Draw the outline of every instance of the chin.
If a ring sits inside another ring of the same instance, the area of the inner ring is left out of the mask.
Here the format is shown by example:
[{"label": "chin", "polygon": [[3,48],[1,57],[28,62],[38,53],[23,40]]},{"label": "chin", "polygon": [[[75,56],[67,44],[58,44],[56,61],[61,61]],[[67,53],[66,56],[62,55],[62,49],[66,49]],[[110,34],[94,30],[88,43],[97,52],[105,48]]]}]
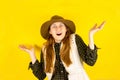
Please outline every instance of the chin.
[{"label": "chin", "polygon": [[60,41],[60,42],[64,39],[62,38],[57,38],[56,41]]}]

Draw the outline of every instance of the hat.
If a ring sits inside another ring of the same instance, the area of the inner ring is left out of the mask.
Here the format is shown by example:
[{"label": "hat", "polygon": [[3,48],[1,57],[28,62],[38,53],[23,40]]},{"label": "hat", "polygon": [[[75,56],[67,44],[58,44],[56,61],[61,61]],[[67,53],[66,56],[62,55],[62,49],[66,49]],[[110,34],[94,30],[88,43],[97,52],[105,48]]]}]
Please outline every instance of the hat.
[{"label": "hat", "polygon": [[40,31],[41,35],[44,39],[48,39],[50,35],[49,33],[49,29],[50,25],[51,25],[55,22],[63,22],[70,30],[72,35],[72,33],[75,33],[75,23],[74,25],[73,21],[65,19],[63,17],[56,15],[52,17],[51,18],[50,20],[45,22],[45,23],[42,24]]}]

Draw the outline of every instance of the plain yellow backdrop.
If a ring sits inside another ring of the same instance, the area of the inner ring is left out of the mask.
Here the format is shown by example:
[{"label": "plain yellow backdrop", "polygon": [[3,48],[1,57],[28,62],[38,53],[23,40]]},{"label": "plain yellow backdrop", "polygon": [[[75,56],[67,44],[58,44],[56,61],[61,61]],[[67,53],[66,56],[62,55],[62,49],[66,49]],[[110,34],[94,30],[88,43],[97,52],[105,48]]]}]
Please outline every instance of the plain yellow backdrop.
[{"label": "plain yellow backdrop", "polygon": [[38,48],[42,46],[42,43],[46,41],[40,36],[40,28],[41,24],[47,20],[49,20],[51,16],[55,15],[59,15],[71,20],[76,24],[76,29],[77,29],[76,33],[80,35],[84,40],[87,45],[88,43],[88,34],[90,27],[91,29],[96,22],[99,25],[102,21],[106,20],[106,23],[103,29],[95,34],[94,37],[95,44],[100,48],[102,48],[98,50],[98,59],[95,65],[92,67],[85,64],[85,67],[86,71],[91,79],[92,80],[120,80],[120,74],[119,70],[120,64],[119,59],[120,53],[119,55],[120,45],[120,8],[119,4],[120,4],[119,0],[2,0],[4,1],[0,1],[0,80],[37,80],[37,78],[33,75],[31,70],[28,70],[28,65],[30,61],[29,55],[18,48],[18,44],[35,45],[39,47],[34,50],[36,50],[36,55],[39,60],[40,56],[40,52]]}]

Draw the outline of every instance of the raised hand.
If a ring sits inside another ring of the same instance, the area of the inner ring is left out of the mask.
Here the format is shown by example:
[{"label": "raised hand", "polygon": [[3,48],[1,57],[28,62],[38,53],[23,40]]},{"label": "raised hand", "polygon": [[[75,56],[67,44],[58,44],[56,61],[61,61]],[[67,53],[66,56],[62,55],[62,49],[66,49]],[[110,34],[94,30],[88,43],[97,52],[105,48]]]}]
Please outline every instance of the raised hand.
[{"label": "raised hand", "polygon": [[97,28],[97,24],[94,25],[93,28],[90,29],[90,34],[92,34],[92,35],[100,30],[102,30],[106,22],[104,20]]},{"label": "raised hand", "polygon": [[36,58],[33,46],[28,46],[30,47],[23,45],[19,45],[19,48],[24,51],[28,53],[29,53],[31,59],[33,64],[35,63],[36,59]]},{"label": "raised hand", "polygon": [[33,53],[34,53],[34,49],[33,46],[29,45],[31,46],[19,45],[19,48],[24,51],[30,54]]},{"label": "raised hand", "polygon": [[92,49],[93,51],[94,47],[94,41],[93,36],[96,32],[100,30],[104,27],[105,21],[103,21],[97,28],[97,24],[94,25],[93,28],[90,29],[89,34],[89,45],[90,49]]}]

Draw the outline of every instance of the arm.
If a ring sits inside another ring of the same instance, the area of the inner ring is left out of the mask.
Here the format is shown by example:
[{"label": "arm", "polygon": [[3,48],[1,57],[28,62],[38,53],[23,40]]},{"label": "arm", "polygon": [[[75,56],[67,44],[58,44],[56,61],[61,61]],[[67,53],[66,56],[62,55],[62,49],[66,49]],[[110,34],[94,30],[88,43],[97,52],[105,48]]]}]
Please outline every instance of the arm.
[{"label": "arm", "polygon": [[46,73],[44,71],[44,64],[43,53],[41,51],[41,57],[40,64],[38,60],[37,59],[33,65],[32,62],[30,62],[29,67],[30,68],[32,69],[33,73],[39,80],[43,80],[46,76]]},{"label": "arm", "polygon": [[35,54],[34,49],[32,46],[29,48],[24,45],[20,45],[19,48],[24,51],[28,53],[30,55],[31,61],[29,65],[30,66],[28,67],[32,69],[33,73],[39,80],[43,80],[46,76],[46,73],[44,71],[44,63],[43,54],[41,50],[41,59],[39,64],[39,62],[36,58]]},{"label": "arm", "polygon": [[94,42],[93,37],[95,33],[102,29],[105,23],[105,21],[103,21],[99,27],[95,27],[98,25],[96,23],[93,27],[93,28],[90,29],[89,34],[89,45],[90,49],[94,50]]},{"label": "arm", "polygon": [[87,46],[79,35],[76,35],[76,42],[78,50],[79,53],[83,61],[87,63],[89,65],[93,66],[95,63],[97,59],[97,49],[98,49],[94,44],[93,35],[98,31],[102,29],[105,23],[105,21],[103,22],[102,23],[98,28],[96,27],[97,25],[96,23],[93,28],[90,30],[89,35],[89,46]]},{"label": "arm", "polygon": [[79,54],[83,61],[89,65],[93,66],[95,63],[97,59],[97,48],[94,44],[94,50],[90,49],[90,47],[86,45],[80,36],[76,34],[75,37],[77,47],[78,51]]}]

